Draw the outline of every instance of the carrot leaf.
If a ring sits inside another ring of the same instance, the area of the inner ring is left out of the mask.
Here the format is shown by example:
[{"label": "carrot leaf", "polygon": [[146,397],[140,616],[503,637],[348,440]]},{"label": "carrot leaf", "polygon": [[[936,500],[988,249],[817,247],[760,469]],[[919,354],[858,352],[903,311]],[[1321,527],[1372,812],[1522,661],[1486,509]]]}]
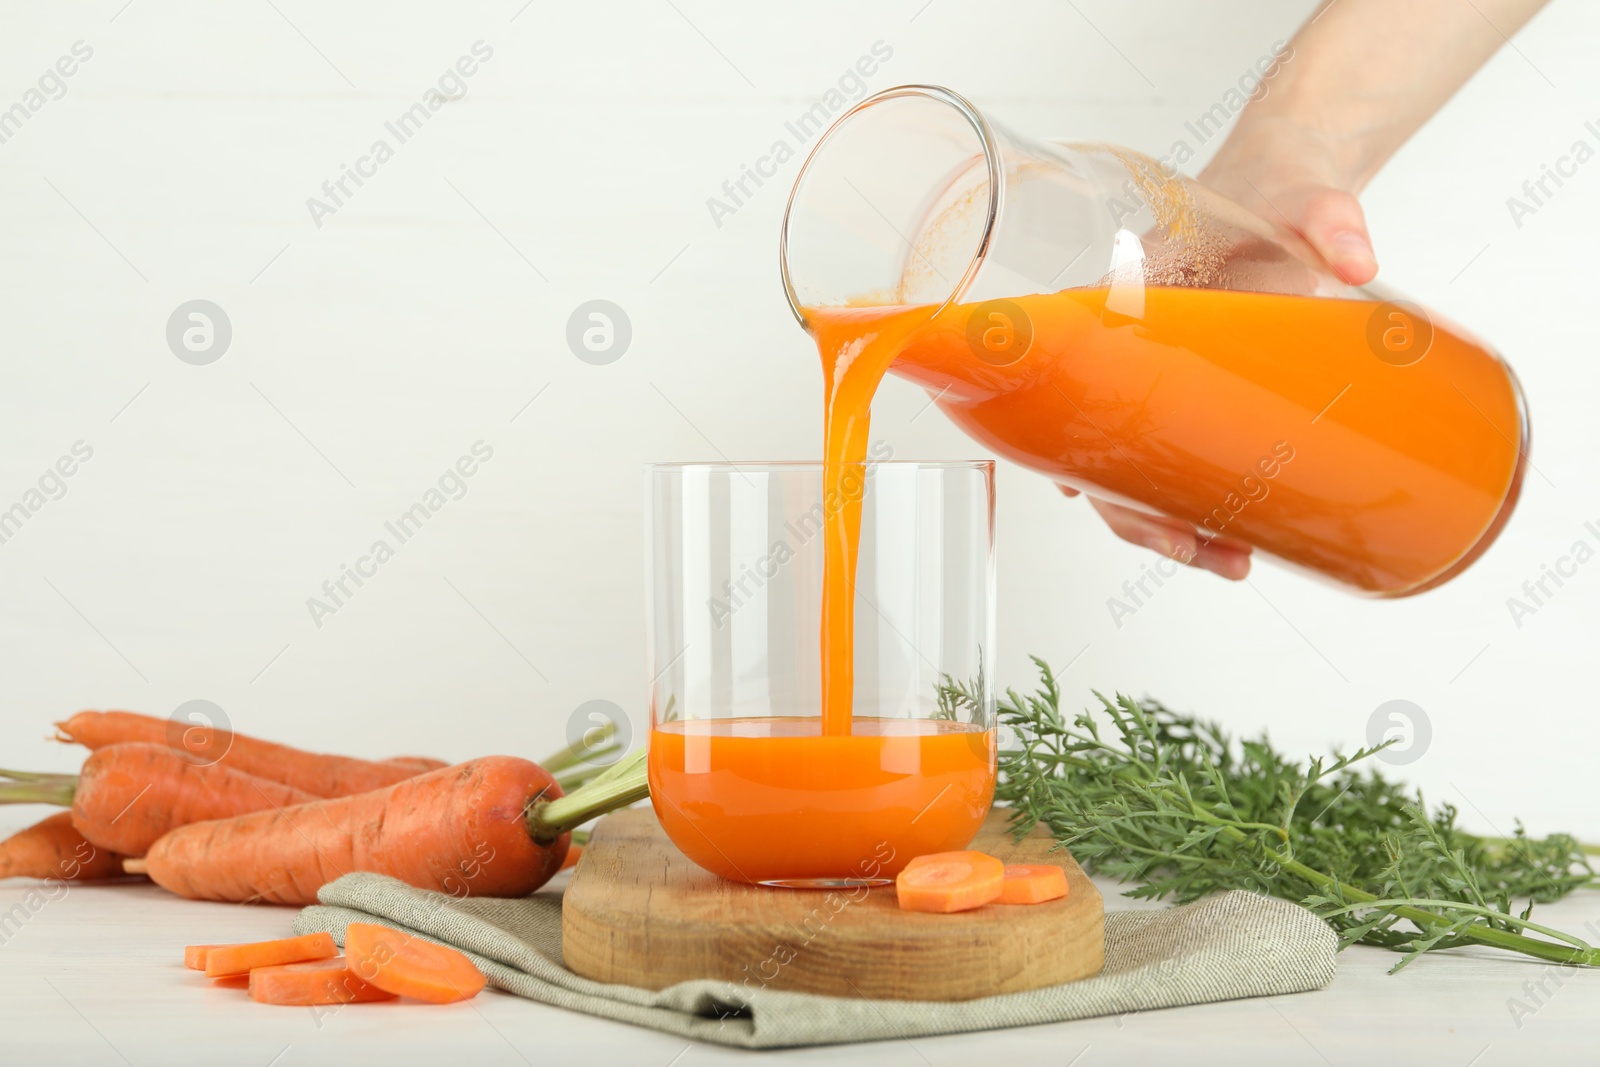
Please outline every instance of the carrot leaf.
[{"label": "carrot leaf", "polygon": [[1015,732],[1018,746],[1001,752],[996,800],[1013,808],[1013,828],[1020,836],[1041,823],[1090,870],[1131,884],[1130,897],[1188,902],[1222,890],[1242,889],[1299,902],[1329,922],[1340,935],[1340,948],[1360,942],[1401,952],[1397,971],[1425,952],[1473,945],[1494,947],[1568,965],[1600,966],[1600,948],[1531,921],[1533,906],[1597,883],[1588,848],[1564,833],[1534,839],[1519,823],[1512,838],[1479,837],[1457,826],[1457,810],[1447,803],[1430,808],[1421,793],[1389,778],[1367,761],[1386,744],[1300,763],[1277,750],[1265,736],[1235,743],[1217,723],[1176,712],[1155,701],[1096,695],[1101,706],[1068,719],[1060,711],[1060,689],[1046,662],[1036,658],[1042,688],[1028,696],[1010,690],[998,708],[1000,724]]}]

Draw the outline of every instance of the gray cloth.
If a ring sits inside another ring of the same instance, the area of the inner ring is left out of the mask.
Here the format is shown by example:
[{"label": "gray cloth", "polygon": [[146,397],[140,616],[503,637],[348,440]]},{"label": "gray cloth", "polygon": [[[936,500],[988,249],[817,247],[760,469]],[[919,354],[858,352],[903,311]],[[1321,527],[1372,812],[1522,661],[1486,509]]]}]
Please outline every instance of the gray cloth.
[{"label": "gray cloth", "polygon": [[914,1002],[844,998],[747,988],[716,980],[687,981],[659,991],[591,981],[562,966],[560,891],[545,890],[523,899],[457,898],[412,888],[385,876],[357,872],[336,880],[318,892],[322,904],[304,908],[293,925],[297,935],[326,930],[342,945],[347,922],[377,922],[455,947],[468,954],[495,987],[542,1003],[648,1027],[701,1041],[748,1048],[822,1045],[1011,1027],[1247,997],[1303,992],[1324,987],[1335,974],[1336,936],[1326,923],[1294,904],[1237,890],[1169,909],[1107,913],[1105,965],[1101,975],[1053,987],[959,1002]]}]

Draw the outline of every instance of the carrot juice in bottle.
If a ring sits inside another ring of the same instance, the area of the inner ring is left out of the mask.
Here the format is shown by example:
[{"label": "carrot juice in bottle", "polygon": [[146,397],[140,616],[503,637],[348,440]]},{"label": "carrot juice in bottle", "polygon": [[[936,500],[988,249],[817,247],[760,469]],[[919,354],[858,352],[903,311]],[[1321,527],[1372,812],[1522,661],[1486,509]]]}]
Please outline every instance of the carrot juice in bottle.
[{"label": "carrot juice in bottle", "polygon": [[1506,363],[1466,330],[1388,293],[1343,284],[1303,241],[1148,158],[1115,146],[1044,143],[1021,138],[992,123],[960,96],[937,87],[902,86],[862,101],[821,138],[797,180],[783,230],[782,273],[794,311],[830,360],[863,379],[891,372],[923,385],[946,416],[996,453],[1089,495],[1191,523],[1202,537],[1228,537],[1353,592],[1385,598],[1415,594],[1453,578],[1489,547],[1514,508],[1526,463],[1528,421],[1521,390]]}]

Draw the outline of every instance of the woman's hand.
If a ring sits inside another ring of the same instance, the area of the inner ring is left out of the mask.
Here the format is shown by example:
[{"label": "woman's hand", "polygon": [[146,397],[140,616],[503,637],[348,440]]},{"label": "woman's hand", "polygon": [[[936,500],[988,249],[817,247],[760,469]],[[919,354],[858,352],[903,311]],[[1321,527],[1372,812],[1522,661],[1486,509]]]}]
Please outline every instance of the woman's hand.
[{"label": "woman's hand", "polygon": [[[1199,180],[1260,215],[1296,230],[1319,252],[1348,284],[1363,284],[1376,276],[1377,265],[1361,208],[1336,162],[1338,154],[1324,137],[1289,120],[1269,116],[1254,121],[1247,115],[1220,149]],[[1241,580],[1249,574],[1252,547],[1235,539],[1202,537],[1188,522],[1148,514],[1092,498],[1090,503],[1116,536],[1184,564],[1206,570],[1230,580]],[[1066,495],[1076,495],[1076,490],[1061,488]]]},{"label": "woman's hand", "polygon": [[1337,163],[1341,154],[1333,139],[1290,118],[1268,115],[1253,117],[1247,113],[1201,174],[1198,180],[1266,219],[1297,231],[1334,269],[1345,282],[1357,286],[1371,281],[1379,270],[1362,209],[1354,193],[1355,181]]},{"label": "woman's hand", "polygon": [[[1377,263],[1357,194],[1388,159],[1547,0],[1406,0],[1324,0],[1291,42],[1264,92],[1250,103],[1199,179],[1264,218],[1296,230],[1350,284],[1363,285],[1377,275]],[[1249,573],[1251,546],[1228,538],[1206,538],[1189,524],[1092,499],[1092,506],[1117,536],[1180,562],[1238,581]]]}]

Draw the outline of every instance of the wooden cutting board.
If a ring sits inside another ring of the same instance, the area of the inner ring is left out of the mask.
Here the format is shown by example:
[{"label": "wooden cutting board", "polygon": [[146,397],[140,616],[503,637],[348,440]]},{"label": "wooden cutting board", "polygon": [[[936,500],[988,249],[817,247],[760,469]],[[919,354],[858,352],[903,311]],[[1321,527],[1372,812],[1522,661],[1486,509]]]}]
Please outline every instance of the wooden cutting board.
[{"label": "wooden cutting board", "polygon": [[1041,830],[1019,843],[1005,829],[1005,812],[995,810],[971,846],[1009,863],[1052,863],[1067,871],[1069,896],[1035,906],[992,905],[952,916],[907,912],[897,908],[894,887],[834,891],[780,889],[729,882],[699,868],[668,840],[650,809],[629,809],[601,820],[573,873],[563,904],[563,951],[566,965],[579,976],[657,990],[690,979],[719,979],[741,986],[877,999],[957,1001],[1054,985],[1100,973],[1104,953],[1102,897],[1076,862]]}]

